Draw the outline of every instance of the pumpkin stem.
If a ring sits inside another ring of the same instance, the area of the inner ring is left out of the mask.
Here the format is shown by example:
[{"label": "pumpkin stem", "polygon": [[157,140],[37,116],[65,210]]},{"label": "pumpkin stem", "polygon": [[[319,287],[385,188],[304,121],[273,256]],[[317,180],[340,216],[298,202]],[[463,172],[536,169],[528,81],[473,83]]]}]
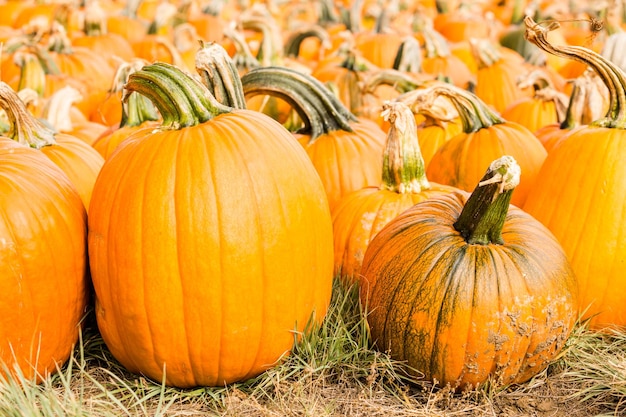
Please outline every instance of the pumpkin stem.
[{"label": "pumpkin stem", "polygon": [[453,226],[469,244],[504,244],[501,233],[507,215],[512,192],[519,183],[521,174],[521,169],[513,157],[506,155],[492,162],[487,171],[468,199],[459,217]]},{"label": "pumpkin stem", "polygon": [[607,59],[587,48],[576,46],[555,46],[548,42],[547,36],[548,32],[559,27],[559,22],[553,21],[545,27],[535,22],[531,17],[527,16],[524,20],[526,28],[525,38],[541,49],[553,55],[576,60],[589,66],[597,73],[609,90],[609,107],[605,116],[590,124],[599,127],[618,128],[622,129],[626,128],[626,75],[619,67]]},{"label": "pumpkin stem", "polygon": [[241,20],[241,27],[245,30],[250,30],[262,33],[261,42],[256,57],[262,66],[282,65],[283,57],[283,41],[278,29],[278,25],[271,17],[267,16],[260,17],[258,16],[244,16]]},{"label": "pumpkin stem", "polygon": [[47,102],[43,111],[42,118],[51,126],[59,132],[69,132],[73,130],[73,124],[70,115],[70,111],[74,103],[79,102],[83,98],[79,91],[75,88],[70,86],[66,86],[53,93]]},{"label": "pumpkin stem", "polygon": [[0,108],[5,111],[9,126],[6,135],[21,144],[26,145],[32,148],[39,149],[45,146],[52,145],[56,143],[54,136],[55,132],[41,121],[30,114],[25,105],[18,95],[9,85],[4,82],[0,81]]},{"label": "pumpkin stem", "polygon": [[87,4],[84,9],[85,12],[83,30],[86,36],[98,36],[107,34],[107,17],[106,13],[98,1],[92,1]]},{"label": "pumpkin stem", "polygon": [[319,54],[319,60],[323,57],[324,52],[332,47],[332,42],[329,34],[321,25],[310,25],[293,31],[287,39],[284,46],[284,57],[298,57],[299,55],[302,42],[308,38],[313,37],[319,39],[320,43]]},{"label": "pumpkin stem", "polygon": [[408,36],[403,39],[394,60],[393,69],[404,72],[414,73],[418,73],[422,71],[422,53],[420,44],[414,36]]},{"label": "pumpkin stem", "polygon": [[362,89],[364,94],[372,93],[381,85],[388,85],[394,87],[395,90],[402,94],[413,91],[424,86],[425,82],[414,79],[410,73],[393,69],[383,69],[372,72],[365,80]]},{"label": "pumpkin stem", "polygon": [[483,128],[487,128],[496,124],[504,123],[506,121],[478,97],[474,94],[451,84],[441,82],[427,88],[426,92],[418,97],[419,100],[426,100],[426,103],[434,103],[435,99],[440,96],[444,96],[449,99],[456,109],[461,120],[464,133],[473,133]]},{"label": "pumpkin stem", "polygon": [[246,104],[242,84],[236,65],[230,57],[225,49],[219,44],[214,42],[207,43],[200,41],[201,49],[196,53],[195,66],[202,79],[204,84],[218,101],[224,105],[237,109],[246,109]]},{"label": "pumpkin stem", "polygon": [[425,119],[423,123],[424,126],[433,125],[443,126],[448,122],[452,121],[459,117],[456,109],[450,100],[446,99],[445,96],[441,96],[431,102],[430,99],[426,100],[421,97],[429,94],[429,90],[424,88],[413,90],[405,93],[394,99],[405,104],[411,109],[413,114],[421,114]]},{"label": "pumpkin stem", "polygon": [[[154,121],[160,119],[155,107],[148,98],[136,92],[134,92],[128,96],[127,100],[122,103],[122,113],[120,123],[120,127],[129,126],[139,126],[144,122],[149,120]],[[118,67],[114,76],[112,84],[109,90],[110,94],[124,93],[124,87],[130,74],[139,70],[147,63],[142,59],[134,59],[129,62],[122,62]]]},{"label": "pumpkin stem", "polygon": [[140,70],[129,75],[128,81],[125,86],[125,91],[122,99],[125,101],[132,92],[136,91],[150,99],[159,111],[163,119],[162,128],[175,130],[203,123],[221,114],[232,112],[232,108],[220,104],[200,81],[187,74],[175,65],[159,62],[145,66]]},{"label": "pumpkin stem", "polygon": [[17,91],[27,88],[35,90],[40,97],[44,96],[46,83],[46,73],[43,65],[35,53],[24,51],[16,51],[13,59],[16,65],[20,66],[20,73],[19,82],[17,87]]},{"label": "pumpkin stem", "polygon": [[253,68],[259,67],[260,65],[259,61],[253,55],[248,44],[245,39],[242,33],[235,28],[229,25],[224,28],[224,36],[231,40],[235,48],[235,52],[232,58],[238,71],[242,72],[246,72]]},{"label": "pumpkin stem", "polygon": [[262,67],[251,70],[241,78],[245,96],[268,95],[279,97],[289,103],[298,114],[305,126],[301,131],[310,135],[312,142],[320,136],[336,130],[352,131],[350,123],[357,120],[356,116],[350,112],[328,88],[313,76],[285,67]]},{"label": "pumpkin stem", "polygon": [[421,30],[424,41],[425,57],[429,58],[442,57],[442,58],[449,57],[451,54],[449,43],[445,37],[428,25]]},{"label": "pumpkin stem", "polygon": [[405,103],[388,101],[383,104],[382,115],[385,120],[390,122],[386,145],[383,156],[382,184],[380,188],[400,193],[417,193],[431,188],[425,173],[425,167],[419,144],[416,124],[414,116],[411,110]]}]

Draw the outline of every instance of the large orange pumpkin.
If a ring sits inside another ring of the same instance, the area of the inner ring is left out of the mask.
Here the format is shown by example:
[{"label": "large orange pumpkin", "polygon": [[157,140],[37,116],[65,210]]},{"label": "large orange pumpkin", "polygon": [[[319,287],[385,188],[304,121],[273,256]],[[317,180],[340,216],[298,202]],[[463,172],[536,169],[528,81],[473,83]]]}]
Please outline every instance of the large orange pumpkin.
[{"label": "large orange pumpkin", "polygon": [[80,198],[67,176],[42,153],[6,137],[0,137],[0,210],[2,214],[0,222],[0,234],[2,238],[0,254],[0,361],[12,372],[19,370],[25,378],[38,380],[55,371],[65,363],[78,339],[81,320],[86,312],[88,296],[86,248],[86,213]]},{"label": "large orange pumpkin", "polygon": [[89,212],[89,257],[96,298],[95,311],[100,332],[110,351],[127,369],[176,387],[218,386],[254,377],[277,363],[292,349],[295,332],[302,332],[308,322],[319,323],[325,315],[331,296],[333,259],[331,218],[323,186],[304,150],[284,127],[262,113],[221,106],[201,83],[171,64],[155,63],[131,74],[126,89],[148,96],[158,108],[164,120],[161,128],[122,143],[105,163],[95,185]]},{"label": "large orange pumpkin", "polygon": [[377,348],[406,363],[415,374],[442,386],[449,385],[460,390],[480,385],[489,380],[496,384],[522,383],[548,366],[562,348],[578,316],[576,279],[566,256],[556,239],[542,224],[520,209],[509,204],[511,194],[519,180],[520,168],[509,155],[494,161],[471,195],[460,191],[441,194],[416,204],[388,223],[370,242],[363,261],[361,288],[361,298],[368,311],[367,319]]},{"label": "large orange pumpkin", "polygon": [[523,208],[549,228],[561,243],[580,282],[580,308],[591,321],[592,328],[604,328],[608,326],[626,326],[626,211],[626,120],[626,76],[615,64],[587,48],[571,46],[554,46],[546,40],[547,29],[554,29],[556,25],[545,28],[526,17],[527,35],[528,39],[549,53],[583,62],[593,68],[608,87],[610,107],[606,115],[587,126],[573,129],[553,147],[539,173],[541,180],[529,194]]}]

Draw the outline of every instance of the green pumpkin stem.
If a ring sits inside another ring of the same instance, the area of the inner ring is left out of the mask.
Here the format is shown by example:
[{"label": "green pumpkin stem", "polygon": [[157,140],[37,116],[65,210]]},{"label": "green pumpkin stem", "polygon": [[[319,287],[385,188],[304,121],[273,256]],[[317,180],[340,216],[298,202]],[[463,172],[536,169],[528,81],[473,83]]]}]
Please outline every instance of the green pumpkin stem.
[{"label": "green pumpkin stem", "polygon": [[278,24],[271,18],[267,16],[262,17],[256,16],[244,16],[241,20],[241,25],[244,30],[250,30],[262,33],[261,42],[256,57],[262,66],[281,65],[283,60],[283,41],[278,29]]},{"label": "green pumpkin stem", "polygon": [[424,82],[414,79],[411,74],[403,71],[392,69],[382,69],[375,71],[365,79],[363,90],[363,94],[372,93],[381,85],[386,85],[393,86],[395,90],[402,94],[413,91],[423,86]]},{"label": "green pumpkin stem", "polygon": [[43,97],[46,85],[46,73],[43,65],[38,57],[35,53],[18,51],[14,55],[13,61],[20,67],[20,75],[17,90],[18,91],[28,88],[36,91],[39,96]]},{"label": "green pumpkin stem", "polygon": [[336,130],[352,131],[350,123],[357,120],[356,116],[350,112],[326,86],[312,76],[286,67],[261,67],[250,71],[242,77],[243,90],[246,96],[263,95],[275,96],[284,100],[290,104],[304,123],[304,128],[300,131],[311,136],[311,142],[320,136]]},{"label": "green pumpkin stem", "polygon": [[98,36],[107,34],[107,16],[105,12],[97,1],[89,2],[85,8],[84,23],[83,31],[86,36]]},{"label": "green pumpkin stem", "polygon": [[[155,107],[148,98],[138,93],[132,92],[122,104],[122,111],[120,123],[120,127],[130,126],[128,127],[138,126],[147,121],[155,121],[160,118]],[[130,74],[139,70],[147,63],[142,59],[134,59],[129,62],[122,62],[118,67],[114,76],[112,84],[109,90],[110,94],[123,93],[125,85]]]},{"label": "green pumpkin stem", "polygon": [[29,113],[24,103],[10,86],[4,82],[0,81],[0,108],[5,111],[9,126],[6,136],[22,144],[32,148],[39,149],[45,146],[56,144],[55,135],[55,131],[48,127],[41,121]]},{"label": "green pumpkin stem", "polygon": [[547,35],[549,31],[557,29],[559,24],[556,20],[545,26],[537,23],[528,15],[524,20],[526,31],[525,38],[546,52],[556,56],[577,60],[589,66],[598,74],[609,90],[609,108],[605,117],[599,119],[590,124],[599,127],[618,128],[622,129],[626,128],[626,76],[616,65],[607,59],[587,48],[576,46],[555,46],[548,42]]},{"label": "green pumpkin stem", "polygon": [[131,93],[135,91],[149,98],[158,109],[163,119],[162,128],[179,129],[203,123],[221,114],[230,113],[233,109],[219,103],[202,83],[184,72],[176,66],[165,63],[157,62],[143,67],[143,69],[130,74],[126,84],[123,98],[124,102]]},{"label": "green pumpkin stem", "polygon": [[320,49],[322,53],[326,50],[330,49],[332,44],[329,34],[321,25],[310,25],[293,31],[285,42],[284,49],[284,56],[294,58],[299,56],[302,42],[307,39],[312,37],[317,38],[320,42]]},{"label": "green pumpkin stem", "polygon": [[380,188],[400,193],[417,193],[431,188],[425,173],[425,167],[419,144],[416,124],[414,116],[410,108],[405,103],[388,101],[383,106],[382,117],[390,122],[386,145],[383,156],[382,184]]},{"label": "green pumpkin stem", "polygon": [[505,121],[498,113],[493,110],[476,95],[468,91],[447,83],[441,82],[428,88],[426,93],[420,96],[420,100],[427,100],[428,103],[433,103],[438,96],[444,96],[449,99],[456,109],[461,120],[464,133],[472,133],[484,128],[487,128],[496,124],[504,123]]},{"label": "green pumpkin stem", "polygon": [[402,42],[394,59],[393,69],[403,72],[412,73],[418,73],[422,72],[422,56],[421,47],[416,38],[412,36],[408,36]]},{"label": "green pumpkin stem", "polygon": [[510,200],[514,189],[519,184],[521,171],[515,159],[507,155],[493,161],[487,171],[470,196],[457,220],[453,226],[469,244],[504,244],[501,233],[508,212]]},{"label": "green pumpkin stem", "polygon": [[249,46],[246,41],[243,34],[239,31],[227,25],[224,29],[224,36],[233,42],[235,52],[232,58],[236,68],[242,72],[246,72],[253,68],[259,67],[260,65],[259,61],[254,56],[251,51]]},{"label": "green pumpkin stem", "polygon": [[201,41],[201,48],[196,54],[196,69],[202,79],[204,84],[215,98],[222,104],[237,109],[246,109],[246,104],[241,81],[236,65],[227,52],[220,44],[214,42],[206,43]]}]

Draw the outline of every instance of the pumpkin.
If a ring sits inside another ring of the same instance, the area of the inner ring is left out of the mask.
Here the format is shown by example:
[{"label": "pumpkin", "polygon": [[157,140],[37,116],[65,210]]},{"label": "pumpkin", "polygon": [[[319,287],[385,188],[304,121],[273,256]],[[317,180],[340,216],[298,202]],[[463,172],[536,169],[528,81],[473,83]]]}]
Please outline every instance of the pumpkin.
[{"label": "pumpkin", "polygon": [[425,73],[433,75],[438,78],[449,79],[451,83],[459,87],[467,89],[476,84],[476,77],[462,60],[451,52],[450,47],[446,39],[439,33],[429,27],[424,27],[419,33],[424,39],[424,57],[422,61],[422,68]]},{"label": "pumpkin", "polygon": [[451,85],[440,83],[429,88],[429,93],[421,96],[426,105],[442,95],[448,98],[456,108],[463,126],[463,131],[442,144],[433,155],[427,168],[428,178],[439,183],[454,186],[466,191],[471,191],[474,184],[480,180],[484,167],[494,160],[504,155],[513,156],[522,168],[524,174],[513,198],[513,204],[521,206],[534,182],[547,153],[540,141],[525,127],[517,123],[505,120],[495,112],[474,94]]},{"label": "pumpkin", "polygon": [[626,99],[624,92],[626,85],[626,76],[615,64],[589,49],[575,46],[554,46],[545,38],[548,31],[559,27],[556,23],[545,28],[526,17],[527,38],[548,53],[582,62],[592,68],[597,73],[608,88],[610,106],[605,116],[567,134],[553,147],[539,173],[542,180],[529,194],[523,208],[549,228],[561,243],[580,282],[580,310],[586,318],[590,318],[590,327],[597,329],[626,325],[626,293],[622,290],[626,285],[626,167]]},{"label": "pumpkin", "polygon": [[284,127],[262,113],[220,105],[201,82],[171,64],[155,63],[129,75],[126,91],[143,94],[155,104],[163,118],[163,126],[123,142],[105,162],[95,185],[89,212],[89,258],[96,298],[95,313],[102,337],[112,354],[129,370],[175,387],[218,386],[254,377],[278,363],[291,350],[295,334],[321,322],[330,302],[333,269],[332,226],[326,195],[318,175],[302,147]]},{"label": "pumpkin", "polygon": [[531,88],[522,89],[517,84],[518,79],[527,73],[529,67],[517,52],[498,45],[487,39],[479,40],[472,39],[470,43],[471,49],[478,66],[474,93],[487,104],[493,107],[497,112],[501,112],[514,102],[522,98],[532,96]]},{"label": "pumpkin", "polygon": [[357,117],[347,110],[327,88],[312,76],[285,67],[261,67],[250,71],[241,78],[246,97],[262,94],[277,96],[289,102],[302,120],[303,126],[294,134],[306,150],[321,179],[327,194],[331,211],[343,195],[367,186],[378,184],[381,176],[381,162],[387,134],[373,121]]},{"label": "pumpkin", "polygon": [[509,155],[494,160],[471,194],[460,191],[441,194],[416,204],[389,222],[370,242],[363,260],[360,294],[367,311],[367,319],[376,348],[407,364],[410,373],[439,385],[461,390],[472,388],[490,381],[497,385],[524,382],[547,367],[563,347],[577,318],[576,279],[566,256],[558,242],[546,227],[520,209],[509,204],[511,194],[519,182],[520,168]]},{"label": "pumpkin", "polygon": [[504,109],[501,115],[504,119],[518,123],[526,127],[532,132],[534,132],[547,125],[561,122],[564,119],[569,100],[567,95],[555,89],[548,75],[542,70],[537,69],[530,72],[518,80],[518,86],[523,89],[532,86],[535,94],[531,97],[524,97],[512,103]]},{"label": "pumpkin", "polygon": [[43,123],[28,112],[24,104],[13,90],[5,83],[0,83],[0,106],[6,113],[12,127],[7,136],[22,144],[38,149],[57,165],[68,177],[76,188],[87,210],[90,203],[92,190],[97,176],[104,160],[92,147],[74,136],[62,133],[58,133]]},{"label": "pumpkin", "polygon": [[101,56],[105,57],[114,68],[118,60],[128,61],[134,57],[134,52],[129,40],[118,33],[109,32],[107,26],[107,12],[101,7],[99,2],[95,1],[88,3],[85,7],[84,16],[83,31],[73,36],[72,41],[73,46],[85,47]]},{"label": "pumpkin", "polygon": [[78,193],[66,175],[42,153],[6,137],[0,137],[0,209],[2,213],[0,224],[2,243],[0,250],[0,286],[2,290],[0,297],[0,361],[4,366],[1,372],[20,373],[25,379],[40,381],[61,367],[67,360],[79,336],[80,324],[86,312],[88,297],[86,231],[86,213]]},{"label": "pumpkin", "polygon": [[419,145],[417,128],[412,110],[402,102],[386,102],[383,107],[383,117],[391,123],[383,156],[381,184],[369,186],[348,194],[341,198],[332,214],[334,239],[335,263],[335,276],[339,276],[347,283],[351,284],[358,281],[362,261],[369,242],[389,221],[416,203],[443,192],[451,192],[455,188],[428,182],[425,173],[425,168]]}]

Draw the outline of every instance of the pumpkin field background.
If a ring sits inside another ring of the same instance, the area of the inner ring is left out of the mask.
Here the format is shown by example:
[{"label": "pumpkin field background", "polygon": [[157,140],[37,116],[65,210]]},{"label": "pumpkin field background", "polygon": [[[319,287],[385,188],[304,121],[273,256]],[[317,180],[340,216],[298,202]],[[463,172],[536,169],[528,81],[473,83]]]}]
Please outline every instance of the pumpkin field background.
[{"label": "pumpkin field background", "polygon": [[[589,1],[491,0],[239,0],[0,0],[0,178],[4,192],[0,262],[5,296],[0,302],[0,416],[569,416],[626,416],[626,137],[626,0]],[[456,200],[461,212],[450,235],[461,245],[479,245],[482,259],[464,261],[435,253],[429,266],[431,223],[444,224],[443,203]],[[450,284],[457,277],[479,277],[484,263],[494,283]],[[450,374],[456,386],[429,377]],[[429,346],[451,339],[464,346]],[[423,352],[412,343],[424,343],[437,353]],[[443,281],[431,271],[449,271]],[[414,370],[407,362],[429,365]],[[416,249],[424,258],[410,258]]]}]

